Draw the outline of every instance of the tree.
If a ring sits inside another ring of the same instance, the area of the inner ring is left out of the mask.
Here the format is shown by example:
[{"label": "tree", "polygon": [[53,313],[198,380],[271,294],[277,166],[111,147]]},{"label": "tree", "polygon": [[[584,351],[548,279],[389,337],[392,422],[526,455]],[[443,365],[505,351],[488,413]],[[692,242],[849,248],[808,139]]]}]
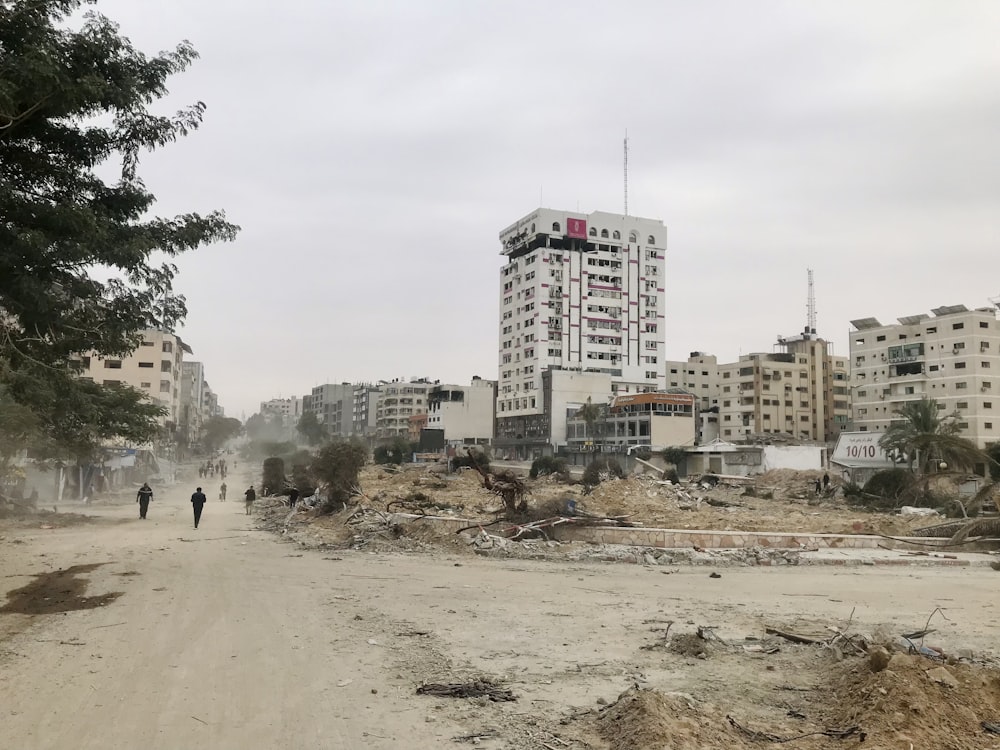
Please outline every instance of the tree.
[{"label": "tree", "polygon": [[297,431],[310,446],[318,445],[328,438],[327,428],[319,421],[314,412],[305,412],[300,418],[296,426]]},{"label": "tree", "polygon": [[325,500],[319,508],[324,512],[329,513],[344,506],[358,488],[360,471],[366,462],[368,453],[366,447],[358,441],[337,439],[320,449],[310,468],[311,474],[326,492]]},{"label": "tree", "polygon": [[595,436],[594,431],[595,424],[602,415],[602,410],[600,406],[593,404],[589,396],[586,403],[576,412],[577,418],[581,419],[587,424],[587,437],[593,441]]},{"label": "tree", "polygon": [[230,439],[239,435],[243,431],[243,426],[239,419],[217,416],[213,416],[203,424],[203,445],[210,452],[217,451]]},{"label": "tree", "polygon": [[[136,50],[109,19],[89,12],[78,30],[67,27],[85,0],[34,0],[0,4],[0,246],[0,378],[11,400],[32,410],[44,435],[72,443],[74,450],[91,450],[107,437],[148,438],[154,433],[160,408],[143,402],[142,393],[129,388],[110,388],[77,379],[80,355],[125,356],[139,345],[144,328],[171,330],[186,312],[183,296],[171,294],[176,267],[168,260],[208,242],[233,239],[238,229],[219,212],[163,218],[149,214],[155,199],[138,176],[139,155],[177,140],[199,126],[205,107],[200,102],[169,117],[154,113],[150,106],[167,93],[167,78],[186,69],[197,55],[188,42],[151,58]],[[121,167],[116,181],[106,180],[109,165]]]},{"label": "tree", "polygon": [[925,476],[938,468],[956,471],[971,471],[977,464],[988,465],[990,457],[969,440],[960,436],[960,414],[956,412],[942,416],[937,399],[925,397],[919,400],[907,402],[894,413],[902,419],[892,421],[878,442],[888,456],[906,461],[911,470],[915,468],[921,476]]}]

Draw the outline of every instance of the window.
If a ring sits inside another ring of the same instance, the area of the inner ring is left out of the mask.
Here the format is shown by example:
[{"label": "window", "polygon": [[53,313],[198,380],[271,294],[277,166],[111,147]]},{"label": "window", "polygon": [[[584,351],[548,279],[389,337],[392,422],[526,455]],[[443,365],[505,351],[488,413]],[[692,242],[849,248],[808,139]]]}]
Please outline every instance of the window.
[{"label": "window", "polygon": [[877,342],[881,342],[886,340],[886,336],[884,335],[879,335],[875,338]]},{"label": "window", "polygon": [[655,237],[653,235],[649,235],[647,239],[647,244],[651,245],[655,245],[656,243]]},{"label": "window", "polygon": [[167,353],[172,353],[173,347],[172,342],[164,341],[162,344],[162,352]]},{"label": "window", "polygon": [[937,371],[939,370],[939,366],[937,365],[930,365],[929,367],[929,371]]},{"label": "window", "polygon": [[989,361],[981,361],[981,367],[985,369],[989,369],[991,365]]},{"label": "window", "polygon": [[161,372],[165,372],[167,373],[171,372],[172,368],[172,362],[169,360],[161,360]]},{"label": "window", "polygon": [[638,236],[636,232],[632,230],[629,234],[629,242],[634,243],[638,242]]},{"label": "window", "polygon": [[964,328],[964,323],[954,323],[952,326],[952,330],[960,330]]},{"label": "window", "polygon": [[600,233],[601,238],[607,238],[609,237],[609,233],[607,229],[602,229]]},{"label": "window", "polygon": [[137,365],[141,368],[153,368],[155,363],[151,362],[146,362],[140,361]]},{"label": "window", "polygon": [[588,232],[589,236],[594,237],[598,236],[597,235],[597,231],[596,227],[591,227]]},{"label": "window", "polygon": [[104,369],[122,369],[122,360],[104,360]]},{"label": "window", "polygon": [[858,338],[856,339],[855,340],[855,344],[861,346],[859,345],[864,345],[866,339],[862,338]]},{"label": "window", "polygon": [[141,382],[139,387],[146,388],[151,388],[151,383],[149,382]]},{"label": "window", "polygon": [[967,389],[968,385],[967,382],[959,382],[955,385],[956,389]]},{"label": "window", "polygon": [[993,426],[992,422],[985,422],[984,424],[984,428],[987,429],[991,429],[994,427]]},{"label": "window", "polygon": [[968,402],[963,401],[959,401],[961,402],[958,402],[956,408],[959,409],[967,409],[968,407]]},{"label": "window", "polygon": [[145,341],[145,340],[141,342],[141,346],[147,347],[151,347],[154,345],[152,341]]},{"label": "window", "polygon": [[979,327],[982,328],[987,328],[989,327],[989,323],[985,321],[980,321],[979,323]]},{"label": "window", "polygon": [[615,230],[612,234],[612,238],[618,240],[619,240],[621,236],[619,231]]},{"label": "window", "polygon": [[552,227],[552,231],[555,232],[559,232],[561,231],[561,227],[559,222],[553,222]]},{"label": "window", "polygon": [[965,369],[966,367],[966,362],[956,362],[954,366],[955,366],[955,369]]}]

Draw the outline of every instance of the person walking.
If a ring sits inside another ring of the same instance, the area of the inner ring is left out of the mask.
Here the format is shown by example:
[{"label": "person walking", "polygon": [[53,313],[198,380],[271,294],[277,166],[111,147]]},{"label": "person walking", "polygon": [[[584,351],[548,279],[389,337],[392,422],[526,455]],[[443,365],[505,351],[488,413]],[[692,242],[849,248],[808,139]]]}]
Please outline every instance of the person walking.
[{"label": "person walking", "polygon": [[220,501],[226,501],[227,486],[225,482],[223,481],[220,487]]},{"label": "person walking", "polygon": [[139,512],[140,519],[146,519],[149,504],[153,496],[153,491],[145,481],[138,491],[137,496],[137,501],[140,505]]},{"label": "person walking", "polygon": [[252,505],[256,498],[256,493],[252,484],[245,492],[245,505],[246,515],[251,515]]},{"label": "person walking", "polygon": [[201,487],[197,487],[196,492],[191,495],[191,502],[193,507],[194,521],[194,529],[198,528],[205,502],[207,501],[207,497],[203,492]]},{"label": "person walking", "polygon": [[830,478],[829,474],[825,472],[822,479],[824,492],[828,490],[830,483]]},{"label": "person walking", "polygon": [[294,487],[289,490],[289,504],[290,508],[294,509],[300,494],[299,490]]}]

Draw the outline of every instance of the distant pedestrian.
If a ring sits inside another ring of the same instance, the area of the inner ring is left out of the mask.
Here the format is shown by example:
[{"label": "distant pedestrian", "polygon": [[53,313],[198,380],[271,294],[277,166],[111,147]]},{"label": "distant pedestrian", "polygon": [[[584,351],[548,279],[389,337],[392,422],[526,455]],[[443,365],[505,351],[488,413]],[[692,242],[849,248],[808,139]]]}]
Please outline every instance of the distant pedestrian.
[{"label": "distant pedestrian", "polygon": [[139,512],[140,519],[146,519],[149,504],[153,496],[153,491],[145,481],[137,493],[137,501],[140,505]]},{"label": "distant pedestrian", "polygon": [[226,501],[227,486],[224,480],[220,487],[220,501]]},{"label": "distant pedestrian", "polygon": [[825,472],[822,479],[824,492],[828,489],[830,484],[830,478],[829,474]]},{"label": "distant pedestrian", "polygon": [[251,515],[251,511],[253,503],[256,498],[256,493],[252,484],[245,492],[245,501],[246,515]]},{"label": "distant pedestrian", "polygon": [[205,470],[204,466],[199,466],[198,468],[199,478],[204,478],[205,474]]},{"label": "distant pedestrian", "polygon": [[299,497],[300,493],[298,489],[293,487],[289,492],[289,506],[294,509],[297,501]]},{"label": "distant pedestrian", "polygon": [[194,529],[198,528],[204,506],[207,500],[206,496],[203,492],[201,487],[197,487],[196,492],[192,494],[191,501],[193,507],[194,521]]},{"label": "distant pedestrian", "polygon": [[821,493],[822,487],[822,483],[820,479],[817,478],[815,481],[815,493],[818,497]]}]

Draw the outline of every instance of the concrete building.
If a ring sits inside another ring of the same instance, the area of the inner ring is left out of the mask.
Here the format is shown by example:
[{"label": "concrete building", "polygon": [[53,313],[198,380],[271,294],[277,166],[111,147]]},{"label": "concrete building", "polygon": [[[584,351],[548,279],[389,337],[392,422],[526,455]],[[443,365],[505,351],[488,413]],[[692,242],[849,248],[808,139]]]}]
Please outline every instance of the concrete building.
[{"label": "concrete building", "polygon": [[379,385],[381,395],[376,406],[376,420],[375,437],[380,440],[401,437],[409,439],[410,431],[409,417],[427,413],[427,395],[432,385],[427,379],[411,380],[412,381],[396,380],[389,382],[382,381]]},{"label": "concrete building", "polygon": [[664,292],[666,231],[662,221],[597,211],[587,214],[539,208],[500,232],[501,254],[507,259],[500,270],[499,373],[497,401],[497,447],[521,458],[549,452],[566,437],[563,417],[552,419],[556,405],[545,403],[542,394],[546,372],[561,371],[606,375],[610,385],[601,402],[619,393],[638,393],[662,390],[665,382],[663,375],[665,296]]},{"label": "concrete building", "polygon": [[282,418],[283,425],[287,427],[295,427],[303,413],[303,399],[295,396],[287,398],[278,398],[263,402],[260,405],[259,413],[265,416],[277,416]]},{"label": "concrete building", "polygon": [[354,409],[354,386],[349,383],[319,385],[313,388],[310,394],[303,397],[302,402],[303,413],[310,412],[314,414],[319,422],[325,425],[331,437],[350,437],[353,433]]},{"label": "concrete building", "polygon": [[367,439],[374,437],[376,433],[377,419],[377,407],[382,391],[376,386],[369,384],[357,384],[354,388],[353,400],[352,433],[356,437]]},{"label": "concrete building", "polygon": [[667,362],[667,380],[670,387],[681,387],[697,396],[701,413],[699,443],[706,443],[718,438],[727,442],[747,441],[770,435],[783,436],[805,441],[832,442],[847,428],[849,417],[849,371],[847,358],[834,355],[828,342],[816,336],[813,330],[795,336],[778,338],[778,347],[784,351],[744,354],[736,362],[717,364],[715,357],[698,352],[692,354],[687,362]]},{"label": "concrete building", "polygon": [[571,451],[591,450],[624,452],[628,447],[646,445],[657,448],[694,446],[696,432],[695,395],[674,388],[674,392],[663,392],[619,395],[608,406],[601,406],[601,416],[590,426],[581,418],[578,410],[567,418],[567,442]]},{"label": "concrete building", "polygon": [[106,358],[95,355],[80,356],[83,366],[80,376],[98,383],[129,385],[144,393],[149,400],[165,407],[166,413],[157,420],[161,425],[173,430],[178,426],[181,414],[181,400],[182,364],[184,351],[192,352],[176,334],[158,330],[144,330],[140,346],[125,358]]},{"label": "concrete building", "polygon": [[449,385],[434,385],[428,393],[428,410],[427,429],[442,431],[445,445],[451,446],[491,444],[494,433],[494,414],[496,399],[496,382],[475,377],[469,386]]},{"label": "concrete building", "polygon": [[961,304],[933,309],[932,315],[922,314],[899,318],[896,324],[883,325],[876,318],[865,318],[852,321],[850,356],[852,367],[851,387],[853,392],[853,429],[859,432],[883,432],[895,418],[895,412],[907,402],[925,397],[936,398],[943,413],[960,412],[961,434],[981,447],[1000,440],[1000,324],[995,307],[970,310]]},{"label": "concrete building", "polygon": [[192,446],[200,444],[202,437],[202,430],[205,419],[204,408],[205,384],[205,373],[203,363],[195,361],[183,361],[181,367],[181,388],[179,426],[178,430],[181,443],[188,446]]}]

